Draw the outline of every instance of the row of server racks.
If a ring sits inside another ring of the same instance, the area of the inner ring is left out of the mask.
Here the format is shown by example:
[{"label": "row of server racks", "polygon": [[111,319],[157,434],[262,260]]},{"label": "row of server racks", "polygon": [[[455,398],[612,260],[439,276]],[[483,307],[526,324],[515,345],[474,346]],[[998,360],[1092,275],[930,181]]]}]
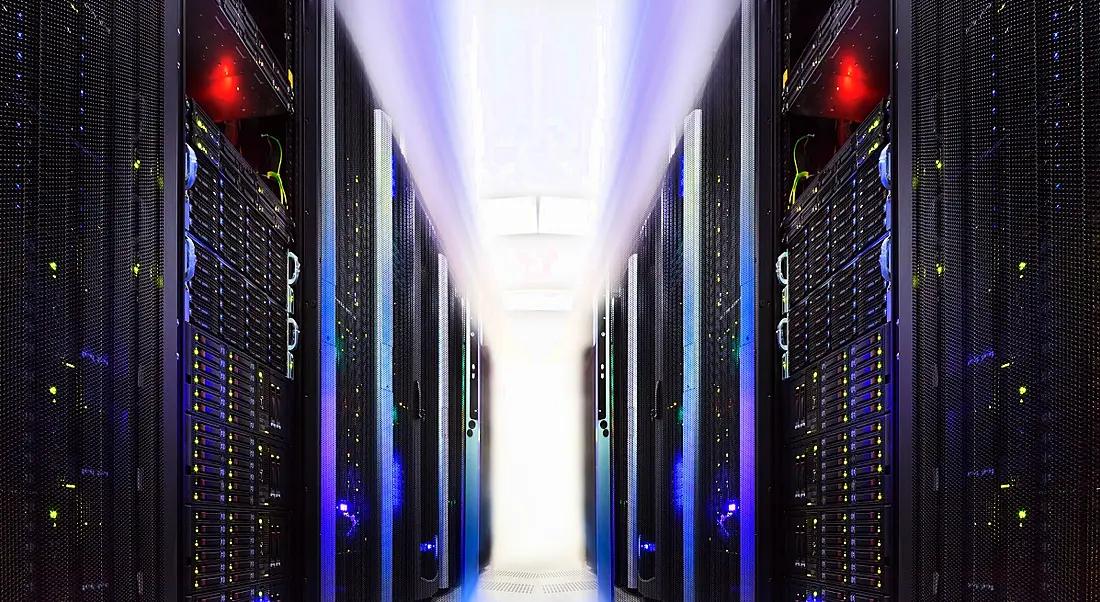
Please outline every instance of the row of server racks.
[{"label": "row of server racks", "polygon": [[665,172],[625,261],[610,267],[605,290],[595,303],[590,367],[594,490],[588,503],[596,520],[594,563],[602,599],[819,602],[1050,602],[1100,600],[1100,357],[1098,349],[1100,190],[1092,183],[1100,148],[1100,4],[1094,1],[870,0],[768,0],[742,3],[695,110],[686,118]]},{"label": "row of server racks", "polygon": [[3,270],[3,374],[7,387],[0,407],[0,598],[5,602],[85,601],[274,602],[456,599],[476,583],[480,546],[480,327],[476,312],[458,284],[386,115],[375,105],[363,64],[330,2],[238,0],[17,0],[0,6],[0,141],[0,223]]}]

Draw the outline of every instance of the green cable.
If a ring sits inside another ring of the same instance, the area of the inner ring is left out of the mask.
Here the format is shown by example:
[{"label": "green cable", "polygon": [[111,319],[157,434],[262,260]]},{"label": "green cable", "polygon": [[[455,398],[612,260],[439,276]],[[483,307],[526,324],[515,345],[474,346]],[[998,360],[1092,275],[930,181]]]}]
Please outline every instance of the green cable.
[{"label": "green cable", "polygon": [[809,171],[800,171],[798,166],[797,153],[798,145],[807,139],[814,137],[814,134],[808,134],[798,138],[792,148],[792,156],[795,172],[795,176],[788,199],[788,208],[793,207],[796,200],[798,183],[804,178],[810,178]]},{"label": "green cable", "polygon": [[274,141],[278,151],[278,157],[276,171],[268,171],[265,175],[270,179],[274,180],[278,185],[280,201],[284,207],[287,205],[287,197],[281,176],[281,168],[283,160],[283,148],[280,141],[276,138],[268,134],[263,134],[262,137],[268,140],[269,144]]}]

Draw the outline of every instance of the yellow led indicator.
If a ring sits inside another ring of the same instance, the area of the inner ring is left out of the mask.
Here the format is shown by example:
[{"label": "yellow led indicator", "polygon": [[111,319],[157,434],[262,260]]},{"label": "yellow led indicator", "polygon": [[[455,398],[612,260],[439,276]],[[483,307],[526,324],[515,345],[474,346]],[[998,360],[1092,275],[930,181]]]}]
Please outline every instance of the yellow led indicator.
[{"label": "yellow led indicator", "polygon": [[58,511],[56,510],[50,510],[49,513],[49,518],[52,519],[57,519],[58,517]]},{"label": "yellow led indicator", "polygon": [[56,395],[58,390],[56,386],[51,386],[49,389],[50,394],[52,395]]},{"label": "yellow led indicator", "polygon": [[1026,386],[1020,386],[1019,389],[1019,394],[1022,395],[1027,393],[1027,389]]},{"label": "yellow led indicator", "polygon": [[1018,511],[1018,516],[1020,520],[1024,519],[1028,516],[1026,510],[1022,509]]}]

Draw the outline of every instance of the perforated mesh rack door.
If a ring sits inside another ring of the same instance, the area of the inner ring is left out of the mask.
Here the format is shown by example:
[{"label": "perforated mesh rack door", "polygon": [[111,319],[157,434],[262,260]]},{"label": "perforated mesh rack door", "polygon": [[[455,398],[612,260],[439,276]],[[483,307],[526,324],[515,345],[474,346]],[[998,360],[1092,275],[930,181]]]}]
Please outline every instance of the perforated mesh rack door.
[{"label": "perforated mesh rack door", "polygon": [[399,148],[394,145],[396,188],[393,210],[393,260],[394,346],[393,350],[394,434],[394,476],[395,496],[393,500],[394,526],[394,601],[415,600],[416,583],[419,573],[418,566],[421,490],[420,459],[422,432],[415,391],[421,372],[421,295],[422,279],[418,238],[422,220],[417,202],[417,191],[407,164]]},{"label": "perforated mesh rack door", "polygon": [[58,3],[26,0],[0,6],[0,206],[0,265],[3,269],[0,364],[6,388],[0,406],[0,600],[11,601],[81,600],[111,602],[160,599],[163,555],[158,544],[161,521],[162,364],[163,190],[163,2],[153,1]]},{"label": "perforated mesh rack door", "polygon": [[361,602],[373,599],[379,587],[380,563],[374,543],[380,538],[378,521],[371,518],[370,510],[378,504],[373,493],[378,477],[375,470],[376,444],[373,434],[376,417],[373,394],[375,390],[374,227],[376,207],[373,146],[374,109],[372,96],[366,81],[364,68],[341,20],[337,19],[335,47],[336,95],[336,234],[337,355],[336,378],[337,400],[336,412],[337,454],[336,600],[340,602]]},{"label": "perforated mesh rack door", "polygon": [[1100,132],[1100,91],[1092,74],[1100,67],[1100,10],[1095,2],[997,2],[921,0],[913,3],[914,268],[911,277],[914,296],[914,482],[915,524],[912,600],[1015,601],[1100,600],[1097,467],[1100,415],[1097,357],[1098,244],[1100,197],[1092,181]]},{"label": "perforated mesh rack door", "polygon": [[[657,238],[656,231],[659,227],[659,203],[655,203],[653,208],[643,223],[636,240],[638,259],[637,360],[638,418],[637,437],[639,442],[654,441],[658,403],[657,393],[656,316]],[[639,444],[637,448],[637,541],[629,542],[638,558],[638,590],[649,597],[656,597],[659,586],[658,571],[658,553],[656,546],[658,526],[657,515],[657,445]]]},{"label": "perforated mesh rack door", "polygon": [[739,362],[738,350],[741,331],[740,264],[740,120],[740,23],[733,23],[730,34],[720,50],[702,101],[701,223],[699,228],[701,263],[700,333],[696,336],[701,345],[700,368],[699,476],[697,509],[696,600],[724,601],[740,599],[740,527]]},{"label": "perforated mesh rack door", "polygon": [[662,596],[667,602],[683,596],[683,506],[686,481],[684,477],[683,396],[684,355],[683,350],[683,250],[684,238],[683,165],[684,149],[681,143],[670,160],[663,183],[660,206],[660,226],[657,252],[657,372],[660,380],[659,413],[655,428],[655,440],[658,447],[656,512],[658,528],[657,544]]}]

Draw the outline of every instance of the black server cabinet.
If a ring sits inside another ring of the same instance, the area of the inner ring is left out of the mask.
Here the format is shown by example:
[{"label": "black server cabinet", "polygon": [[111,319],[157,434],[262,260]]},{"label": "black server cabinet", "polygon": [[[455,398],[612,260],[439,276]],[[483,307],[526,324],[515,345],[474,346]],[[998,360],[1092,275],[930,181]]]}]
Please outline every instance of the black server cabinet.
[{"label": "black server cabinet", "polygon": [[[639,311],[639,344],[652,342],[653,348],[639,354],[639,400],[646,411],[640,414],[638,440],[654,442],[652,446],[639,446],[638,469],[638,591],[646,597],[657,600],[675,600],[683,595],[683,525],[684,477],[682,392],[683,374],[682,315],[683,267],[683,149],[681,144],[673,154],[658,192],[658,203],[642,228],[639,238],[639,298],[649,299]],[[641,374],[652,372],[652,383],[642,381]]]},{"label": "black server cabinet", "polygon": [[439,471],[438,386],[438,320],[437,277],[438,255],[434,232],[403,155],[395,148],[396,191],[394,205],[394,349],[393,353],[394,391],[394,593],[395,600],[408,601],[427,599],[437,592],[440,573],[439,544]]},{"label": "black server cabinet", "polygon": [[187,3],[183,31],[187,101],[184,122],[188,172],[184,183],[183,216],[182,424],[181,597],[189,602],[292,599],[301,567],[295,551],[313,534],[295,528],[290,519],[303,504],[303,408],[296,383],[295,361],[300,335],[301,301],[295,299],[304,259],[315,259],[318,249],[303,247],[299,215],[304,197],[297,188],[298,132],[289,77],[295,60],[294,7],[283,2],[277,11],[236,1],[218,3],[199,0]]},{"label": "black server cabinet", "polygon": [[1098,214],[1100,199],[1093,181],[1100,133],[1100,90],[1093,75],[1100,66],[1100,9],[1095,2],[1054,1],[1021,3],[907,2],[911,64],[906,111],[912,138],[903,159],[913,172],[901,197],[908,245],[904,298],[913,318],[904,331],[913,351],[901,364],[911,377],[911,387],[901,391],[910,425],[903,453],[912,453],[912,471],[901,487],[907,491],[912,528],[905,600],[1020,601],[1093,600],[1100,598],[1097,466],[1100,416],[1097,356]]},{"label": "black server cabinet", "polygon": [[165,215],[173,215],[178,198],[162,179],[178,176],[175,157],[165,149],[166,116],[179,105],[164,95],[166,54],[178,61],[177,49],[166,45],[167,19],[178,19],[160,0],[80,3],[26,0],[6,4],[0,12],[0,72],[4,83],[0,108],[0,263],[5,273],[0,295],[4,308],[0,323],[5,342],[0,353],[5,390],[0,406],[0,597],[6,601],[88,600],[127,601],[162,599],[173,580],[165,578],[172,558],[159,543],[173,540],[174,506],[162,497],[173,473],[164,451],[165,383],[173,383],[174,354],[163,353],[173,342],[163,324],[178,318],[168,279],[177,279],[176,256],[166,235]]},{"label": "black server cabinet", "polygon": [[[637,373],[637,433],[638,441],[655,441],[655,417],[657,413],[656,340],[656,285],[657,239],[655,230],[659,227],[659,208],[655,206],[641,227],[637,241],[638,304],[637,339],[638,344]],[[624,544],[637,558],[637,589],[643,593],[655,593],[658,568],[657,546],[657,500],[654,494],[657,482],[657,445],[637,445],[637,506],[636,511],[637,539]]]},{"label": "black server cabinet", "polygon": [[336,110],[336,304],[336,514],[335,599],[340,602],[362,602],[374,598],[381,587],[380,531],[381,523],[369,511],[380,506],[376,460],[378,443],[373,435],[378,418],[374,399],[376,355],[375,268],[376,233],[373,226],[377,219],[374,143],[375,139],[375,108],[362,63],[341,20],[337,22],[335,44]]},{"label": "black server cabinet", "polygon": [[694,339],[699,342],[698,381],[699,422],[696,426],[699,451],[696,488],[695,545],[695,599],[715,602],[740,600],[742,497],[741,493],[740,396],[740,351],[742,332],[740,221],[741,118],[740,113],[741,75],[741,15],[737,15],[719,52],[700,103],[701,113],[698,174],[699,198],[698,226],[693,229],[699,239],[697,275],[700,298],[694,303],[699,309],[699,330]]},{"label": "black server cabinet", "polygon": [[629,366],[631,350],[628,301],[629,269],[623,269],[610,284],[611,310],[609,334],[611,347],[610,360],[607,373],[611,381],[612,398],[610,403],[612,515],[612,550],[614,586],[618,588],[631,588],[631,574],[636,574],[636,557],[631,543],[635,538],[631,536],[636,530],[636,461],[637,438],[633,435],[636,422],[635,406],[630,396],[632,371]]},{"label": "black server cabinet", "polygon": [[447,404],[443,409],[446,420],[446,459],[447,475],[444,482],[446,506],[445,512],[446,544],[440,548],[441,570],[446,570],[440,581],[441,589],[449,589],[461,586],[462,560],[463,490],[465,479],[465,447],[463,443],[466,429],[465,418],[465,379],[467,367],[466,359],[467,329],[464,301],[454,280],[449,273],[447,290],[446,369]]}]

